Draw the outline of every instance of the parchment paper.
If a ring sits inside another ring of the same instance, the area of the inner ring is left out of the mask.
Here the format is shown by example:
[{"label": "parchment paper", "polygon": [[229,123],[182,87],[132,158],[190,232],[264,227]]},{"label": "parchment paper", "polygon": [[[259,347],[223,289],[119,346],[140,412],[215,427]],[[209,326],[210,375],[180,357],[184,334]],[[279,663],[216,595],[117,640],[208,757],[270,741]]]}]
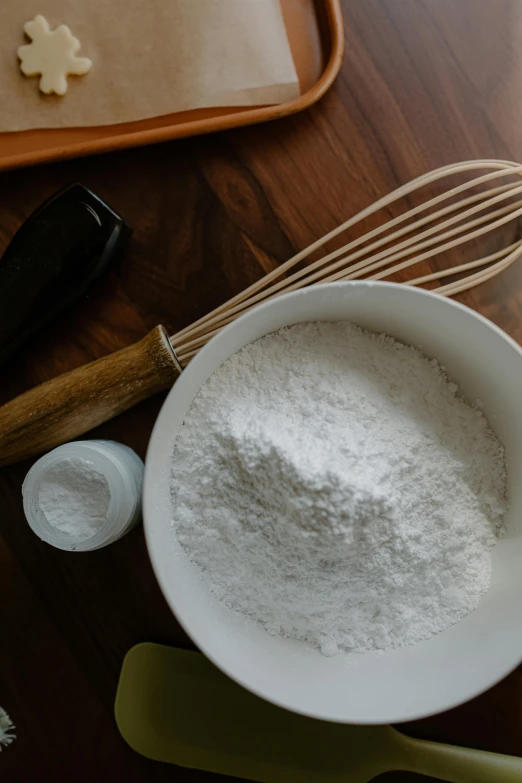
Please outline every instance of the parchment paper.
[{"label": "parchment paper", "polygon": [[[278,0],[0,0],[0,132],[40,128],[105,125],[132,121],[195,108],[283,103],[299,96],[298,81]],[[69,87],[65,97],[45,96],[38,89],[39,77],[23,77],[16,52],[19,45],[30,42],[23,33],[23,24],[39,13],[46,17],[52,28],[64,22],[81,42],[80,56],[90,57],[94,66],[86,76],[68,76]]]}]

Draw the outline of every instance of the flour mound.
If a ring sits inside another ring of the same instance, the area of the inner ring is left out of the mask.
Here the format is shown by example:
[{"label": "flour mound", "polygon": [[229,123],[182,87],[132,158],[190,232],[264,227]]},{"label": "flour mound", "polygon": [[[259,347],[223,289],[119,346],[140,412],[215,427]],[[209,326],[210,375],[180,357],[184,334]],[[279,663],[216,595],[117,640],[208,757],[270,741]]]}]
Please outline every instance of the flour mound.
[{"label": "flour mound", "polygon": [[387,336],[366,332],[347,322],[301,324],[280,330],[245,347],[221,366],[196,396],[175,444],[172,474],[173,524],[182,547],[199,568],[211,591],[229,607],[254,617],[271,633],[308,641],[328,656],[343,651],[377,650],[412,644],[445,629],[473,610],[490,583],[492,549],[501,530],[506,505],[504,451],[479,408],[468,405],[437,362]]}]

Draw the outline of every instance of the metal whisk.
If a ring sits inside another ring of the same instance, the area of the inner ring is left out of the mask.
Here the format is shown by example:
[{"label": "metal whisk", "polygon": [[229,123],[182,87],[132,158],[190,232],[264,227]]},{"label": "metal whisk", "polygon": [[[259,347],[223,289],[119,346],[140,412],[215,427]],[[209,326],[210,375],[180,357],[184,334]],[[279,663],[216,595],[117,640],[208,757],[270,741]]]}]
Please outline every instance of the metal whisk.
[{"label": "metal whisk", "polygon": [[[522,237],[495,252],[458,265],[452,265],[450,250],[487,234],[522,216],[522,200],[513,198],[522,194],[522,166],[513,162],[497,160],[475,160],[442,167],[419,177],[389,194],[346,221],[233,298],[170,338],[181,364],[185,366],[204,344],[223,327],[260,302],[306,286],[336,281],[361,279],[378,280],[390,277],[444,253],[445,269],[400,281],[407,285],[425,286],[450,276],[459,278],[431,289],[447,297],[462,292],[492,278],[515,261],[522,253]],[[380,225],[288,275],[290,271],[335,239],[374,214],[381,217]],[[440,180],[450,180],[445,191],[424,201],[394,217],[390,217],[390,207]],[[485,174],[468,178],[479,170],[490,170]],[[465,182],[458,184],[456,179],[468,176]]]},{"label": "metal whisk", "polygon": [[[0,407],[0,464],[7,464],[51,448],[81,434],[174,383],[182,369],[207,341],[223,327],[259,303],[305,286],[342,280],[394,278],[408,285],[426,286],[445,296],[459,293],[493,277],[512,263],[522,254],[522,235],[517,225],[508,240],[505,225],[522,215],[522,166],[516,163],[494,160],[480,160],[445,166],[418,178],[363,210],[230,300],[169,339],[162,327],[156,327],[138,343],[46,382]],[[489,254],[463,262],[458,255],[449,251],[483,237],[500,228],[496,251],[488,241]],[[421,264],[437,256],[439,271],[424,270]],[[445,180],[446,190],[433,195],[432,187]],[[344,244],[331,251],[330,243],[344,235]],[[362,221],[371,222],[371,230],[361,231]],[[424,198],[415,204],[420,193]],[[449,282],[440,284],[445,277]]]}]

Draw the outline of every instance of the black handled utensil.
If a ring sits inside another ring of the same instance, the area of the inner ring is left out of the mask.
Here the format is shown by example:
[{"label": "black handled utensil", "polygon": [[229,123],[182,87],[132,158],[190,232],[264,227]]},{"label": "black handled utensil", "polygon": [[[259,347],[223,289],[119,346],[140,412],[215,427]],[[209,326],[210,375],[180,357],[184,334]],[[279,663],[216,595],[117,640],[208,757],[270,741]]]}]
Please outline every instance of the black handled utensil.
[{"label": "black handled utensil", "polygon": [[79,184],[73,184],[58,192],[37,209],[15,234],[0,260],[0,366],[39,330],[87,292],[90,287],[130,238],[131,230],[125,220],[87,188]]}]

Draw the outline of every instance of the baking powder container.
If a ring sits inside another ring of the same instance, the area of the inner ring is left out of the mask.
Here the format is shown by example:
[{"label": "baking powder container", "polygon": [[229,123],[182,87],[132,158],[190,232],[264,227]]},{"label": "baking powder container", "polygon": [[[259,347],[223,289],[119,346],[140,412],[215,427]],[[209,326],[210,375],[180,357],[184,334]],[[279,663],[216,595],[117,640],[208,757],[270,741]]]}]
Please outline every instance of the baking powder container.
[{"label": "baking powder container", "polygon": [[[24,511],[28,522],[35,534],[44,541],[60,549],[72,551],[87,551],[101,548],[120,538],[138,522],[141,516],[141,497],[144,467],[142,461],[132,449],[117,442],[105,440],[71,442],[58,447],[38,460],[29,471],[22,486]],[[62,464],[64,478],[71,463],[86,466],[86,470],[93,471],[104,478],[103,486],[109,490],[110,496],[101,526],[93,533],[88,530],[78,531],[78,535],[63,530],[49,522],[41,507],[40,492],[43,482],[52,469],[55,474]]]}]

